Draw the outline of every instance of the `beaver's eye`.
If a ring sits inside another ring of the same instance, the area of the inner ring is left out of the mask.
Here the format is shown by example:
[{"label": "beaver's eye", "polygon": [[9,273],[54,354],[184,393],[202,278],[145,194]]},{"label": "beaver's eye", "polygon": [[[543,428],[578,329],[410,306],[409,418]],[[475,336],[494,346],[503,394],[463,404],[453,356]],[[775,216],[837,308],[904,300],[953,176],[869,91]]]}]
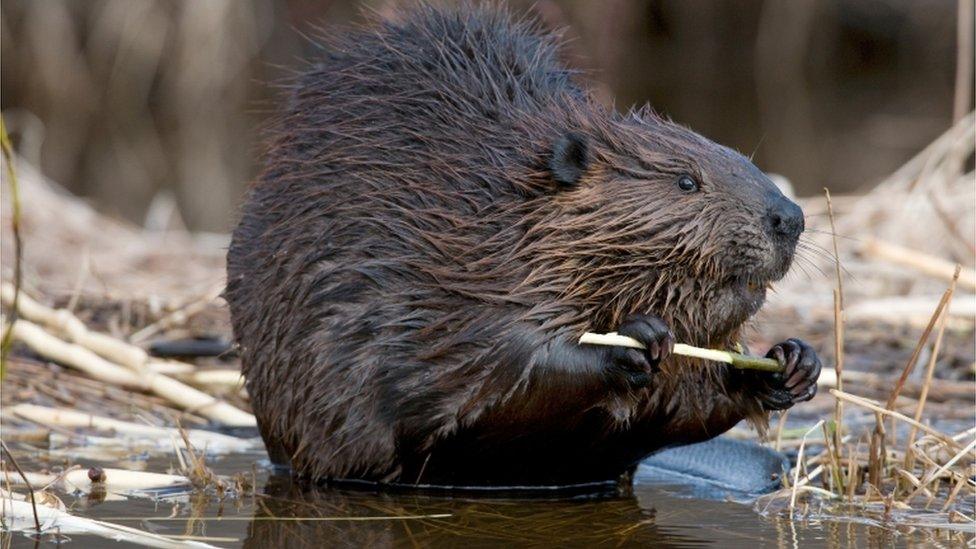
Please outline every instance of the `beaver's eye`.
[{"label": "beaver's eye", "polygon": [[684,192],[690,193],[699,190],[699,186],[698,182],[691,177],[687,175],[682,175],[677,179],[676,184],[679,189]]}]

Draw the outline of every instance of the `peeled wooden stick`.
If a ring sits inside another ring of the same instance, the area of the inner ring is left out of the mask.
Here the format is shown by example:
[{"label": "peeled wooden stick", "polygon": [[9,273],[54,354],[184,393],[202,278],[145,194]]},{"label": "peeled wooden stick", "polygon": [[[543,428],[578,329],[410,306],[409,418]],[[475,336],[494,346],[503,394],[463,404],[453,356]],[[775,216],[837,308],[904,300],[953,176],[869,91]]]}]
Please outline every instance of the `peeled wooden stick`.
[{"label": "peeled wooden stick", "polygon": [[[114,432],[119,439],[163,441],[165,446],[169,446],[172,440],[179,440],[181,436],[179,429],[138,424],[61,408],[55,408],[23,403],[8,408],[14,415],[41,425],[69,428],[87,428]],[[185,431],[192,445],[199,448],[205,448],[211,452],[241,452],[255,449],[256,440],[245,439],[205,430],[191,429]]]},{"label": "peeled wooden stick", "polygon": [[[170,371],[174,370],[191,371],[195,368],[192,365],[175,361],[163,361],[150,357],[145,350],[108,335],[88,330],[85,324],[67,309],[54,309],[39,303],[21,291],[16,306],[21,318],[40,324],[61,334],[71,342],[81,346],[113,362],[140,373],[150,370],[157,371]],[[0,287],[0,298],[5,306],[14,307],[14,286],[5,282]]]},{"label": "peeled wooden stick", "polygon": [[80,370],[94,378],[112,384],[152,392],[180,406],[220,423],[231,426],[256,426],[255,416],[183,383],[163,375],[149,371],[141,375],[104,359],[93,352],[81,346],[62,341],[31,322],[22,319],[17,321],[13,327],[14,338],[26,344],[43,357]]},{"label": "peeled wooden stick", "polygon": [[[180,486],[188,486],[192,483],[187,477],[179,475],[173,475],[112,468],[96,468],[88,469],[78,468],[61,475],[27,472],[25,474],[30,483],[36,486],[43,487],[58,483],[68,492],[78,490],[87,493],[97,486],[103,487],[106,491],[118,493],[122,492],[146,490],[155,490]],[[15,485],[22,484],[19,478],[12,478],[11,483]]]},{"label": "peeled wooden stick", "polygon": [[[45,530],[61,533],[77,533],[94,535],[117,541],[125,541],[135,544],[166,549],[190,547],[203,548],[216,548],[203,542],[172,539],[156,534],[117,524],[80,517],[47,505],[38,505],[37,509]],[[5,500],[3,504],[5,527],[11,531],[24,531],[27,521],[31,520],[31,507],[29,503],[15,499]]]},{"label": "peeled wooden stick", "polygon": [[[784,368],[774,359],[764,358],[717,350],[700,348],[684,344],[678,343],[674,345],[673,354],[729,364],[738,369],[748,369],[775,372],[781,372]],[[643,349],[646,347],[635,339],[612,332],[605,334],[586,332],[579,340],[579,344],[587,344],[617,346]]]},{"label": "peeled wooden stick", "polygon": [[[889,243],[874,238],[870,238],[865,241],[863,251],[867,255],[911,268],[923,273],[946,280],[952,280],[956,269],[956,264],[950,261],[921,252]],[[958,285],[976,291],[976,272],[971,269],[961,269],[958,280]]]},{"label": "peeled wooden stick", "polygon": [[181,379],[196,385],[211,386],[219,386],[233,388],[239,388],[243,386],[244,379],[239,369],[215,369],[211,370],[199,370],[189,373]]}]

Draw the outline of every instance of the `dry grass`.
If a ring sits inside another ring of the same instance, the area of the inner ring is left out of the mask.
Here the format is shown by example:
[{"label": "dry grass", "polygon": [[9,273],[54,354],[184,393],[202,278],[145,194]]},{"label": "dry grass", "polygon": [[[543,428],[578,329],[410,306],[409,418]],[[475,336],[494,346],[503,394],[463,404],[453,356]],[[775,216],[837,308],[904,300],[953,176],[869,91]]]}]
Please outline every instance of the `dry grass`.
[{"label": "dry grass", "polygon": [[[956,291],[961,268],[971,269],[974,259],[972,240],[976,215],[976,178],[968,170],[974,150],[973,114],[969,114],[935,143],[867,195],[846,201],[844,212],[834,225],[833,216],[808,218],[819,248],[828,237],[834,241],[834,255],[823,254],[807,260],[822,270],[836,260],[837,286],[833,291],[836,377],[843,379],[845,317],[840,292],[841,265],[850,273],[857,300],[864,302],[881,295],[891,296],[893,287],[907,300],[917,295],[932,296],[932,288],[951,280],[941,299],[930,299],[934,308],[908,361],[897,375],[869,374],[889,381],[890,393],[884,402],[856,396],[857,384],[843,391],[839,380],[829,392],[835,403],[833,419],[825,423],[819,452],[799,455],[791,486],[761,498],[756,507],[763,512],[793,513],[799,508],[798,516],[863,521],[973,533],[973,499],[976,494],[976,429],[970,429],[974,419],[973,365],[957,380],[938,379],[939,361],[948,321],[954,318],[972,338],[974,320],[969,307],[953,308],[960,299],[971,304],[975,296]],[[935,427],[941,418],[925,406],[933,385],[956,383],[961,390],[953,399],[969,419],[956,433]],[[866,252],[864,242],[875,242],[878,238],[896,242],[900,247],[919,251],[911,261],[899,261],[897,270],[881,271],[878,257]],[[828,296],[827,280],[806,281],[806,291],[780,290],[781,301]],[[873,426],[845,427],[842,404],[856,408],[874,418]],[[960,263],[953,274],[931,266],[928,256]],[[920,361],[927,364],[921,376],[915,375],[912,399],[901,393]],[[921,311],[912,311],[911,317],[892,314],[886,319],[888,324],[918,320]],[[825,306],[809,305],[808,314],[828,315]],[[877,371],[891,372],[891,365],[876,364]],[[898,410],[907,401],[911,412],[903,413]],[[943,374],[958,375],[942,367]]]}]

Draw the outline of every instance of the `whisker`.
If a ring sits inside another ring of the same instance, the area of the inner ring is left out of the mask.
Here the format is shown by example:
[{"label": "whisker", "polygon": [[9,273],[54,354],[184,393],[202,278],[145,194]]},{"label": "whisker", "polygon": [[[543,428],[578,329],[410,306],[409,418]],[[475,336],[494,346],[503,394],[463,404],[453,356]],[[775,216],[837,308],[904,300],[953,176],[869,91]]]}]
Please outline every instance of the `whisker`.
[{"label": "whisker", "polygon": [[825,270],[813,260],[798,252],[794,257],[799,261],[798,265],[806,265],[816,270],[822,277],[827,278],[827,274]]},{"label": "whisker", "polygon": [[[807,265],[806,263],[799,261],[804,258],[796,257],[797,261],[793,265],[805,276],[808,281],[813,281],[813,278],[810,273],[807,269]],[[794,268],[787,272],[787,276],[793,276],[797,274]]]},{"label": "whisker", "polygon": [[749,157],[750,162],[753,162],[755,156],[762,144],[765,139],[766,135],[765,131],[762,136],[760,138],[756,146],[753,150]]},{"label": "whisker", "polygon": [[801,239],[798,243],[798,247],[803,247],[807,249],[813,250],[824,253],[831,258],[833,258],[833,253],[832,249],[827,248],[813,241]]},{"label": "whisker", "polygon": [[[820,258],[832,264],[836,261],[832,252],[819,247],[815,248],[803,247],[798,246],[798,250],[802,250],[807,253],[811,253],[816,257]],[[860,280],[841,262],[840,267],[842,273],[854,281]]]},{"label": "whisker", "polygon": [[800,250],[803,250],[815,255],[816,256],[824,259],[833,260],[833,254],[827,250],[820,247],[808,245],[804,245],[804,243],[799,243],[796,248]]},{"label": "whisker", "polygon": [[861,242],[862,240],[856,237],[849,236],[830,232],[824,230],[806,228],[804,232],[808,232],[838,237],[839,238],[846,239],[858,242]]},{"label": "whisker", "polygon": [[[814,258],[818,258],[830,263],[834,263],[834,257],[832,252],[821,247],[817,246],[813,247],[809,246],[803,246],[801,242],[797,246],[797,256],[802,255],[798,252],[813,254]],[[842,274],[846,275],[852,280],[856,281],[858,280],[850,270],[841,263],[841,268]],[[816,264],[812,257],[804,257],[811,263]]]}]

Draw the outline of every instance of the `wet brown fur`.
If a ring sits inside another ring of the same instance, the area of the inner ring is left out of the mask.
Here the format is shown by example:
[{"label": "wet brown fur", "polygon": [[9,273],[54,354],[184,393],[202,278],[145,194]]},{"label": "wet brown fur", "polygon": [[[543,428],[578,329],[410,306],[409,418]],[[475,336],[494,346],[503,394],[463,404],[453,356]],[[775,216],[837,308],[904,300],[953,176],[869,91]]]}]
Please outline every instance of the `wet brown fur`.
[{"label": "wet brown fur", "polygon": [[[562,370],[549,365],[551,357],[575,353],[575,341],[583,331],[612,331],[631,313],[651,313],[666,319],[680,342],[727,349],[738,343],[740,326],[761,306],[765,290],[743,293],[749,279],[761,286],[784,275],[794,250],[767,237],[761,221],[773,186],[747,159],[645,109],[621,115],[596,102],[557,61],[557,39],[495,7],[415,8],[327,42],[322,57],[294,83],[289,108],[273,128],[264,174],[250,192],[228,256],[228,300],[254,410],[273,459],[312,479],[354,478],[403,483],[558,483],[613,479],[653,450],[716,436],[744,418],[762,425],[766,416],[746,385],[724,366],[670,358],[648,388],[635,389],[594,381],[585,364]],[[555,181],[549,163],[555,142],[568,132],[585,137],[589,158],[581,178],[570,186]],[[673,183],[681,174],[692,174],[703,186],[699,193],[683,195]]]}]

